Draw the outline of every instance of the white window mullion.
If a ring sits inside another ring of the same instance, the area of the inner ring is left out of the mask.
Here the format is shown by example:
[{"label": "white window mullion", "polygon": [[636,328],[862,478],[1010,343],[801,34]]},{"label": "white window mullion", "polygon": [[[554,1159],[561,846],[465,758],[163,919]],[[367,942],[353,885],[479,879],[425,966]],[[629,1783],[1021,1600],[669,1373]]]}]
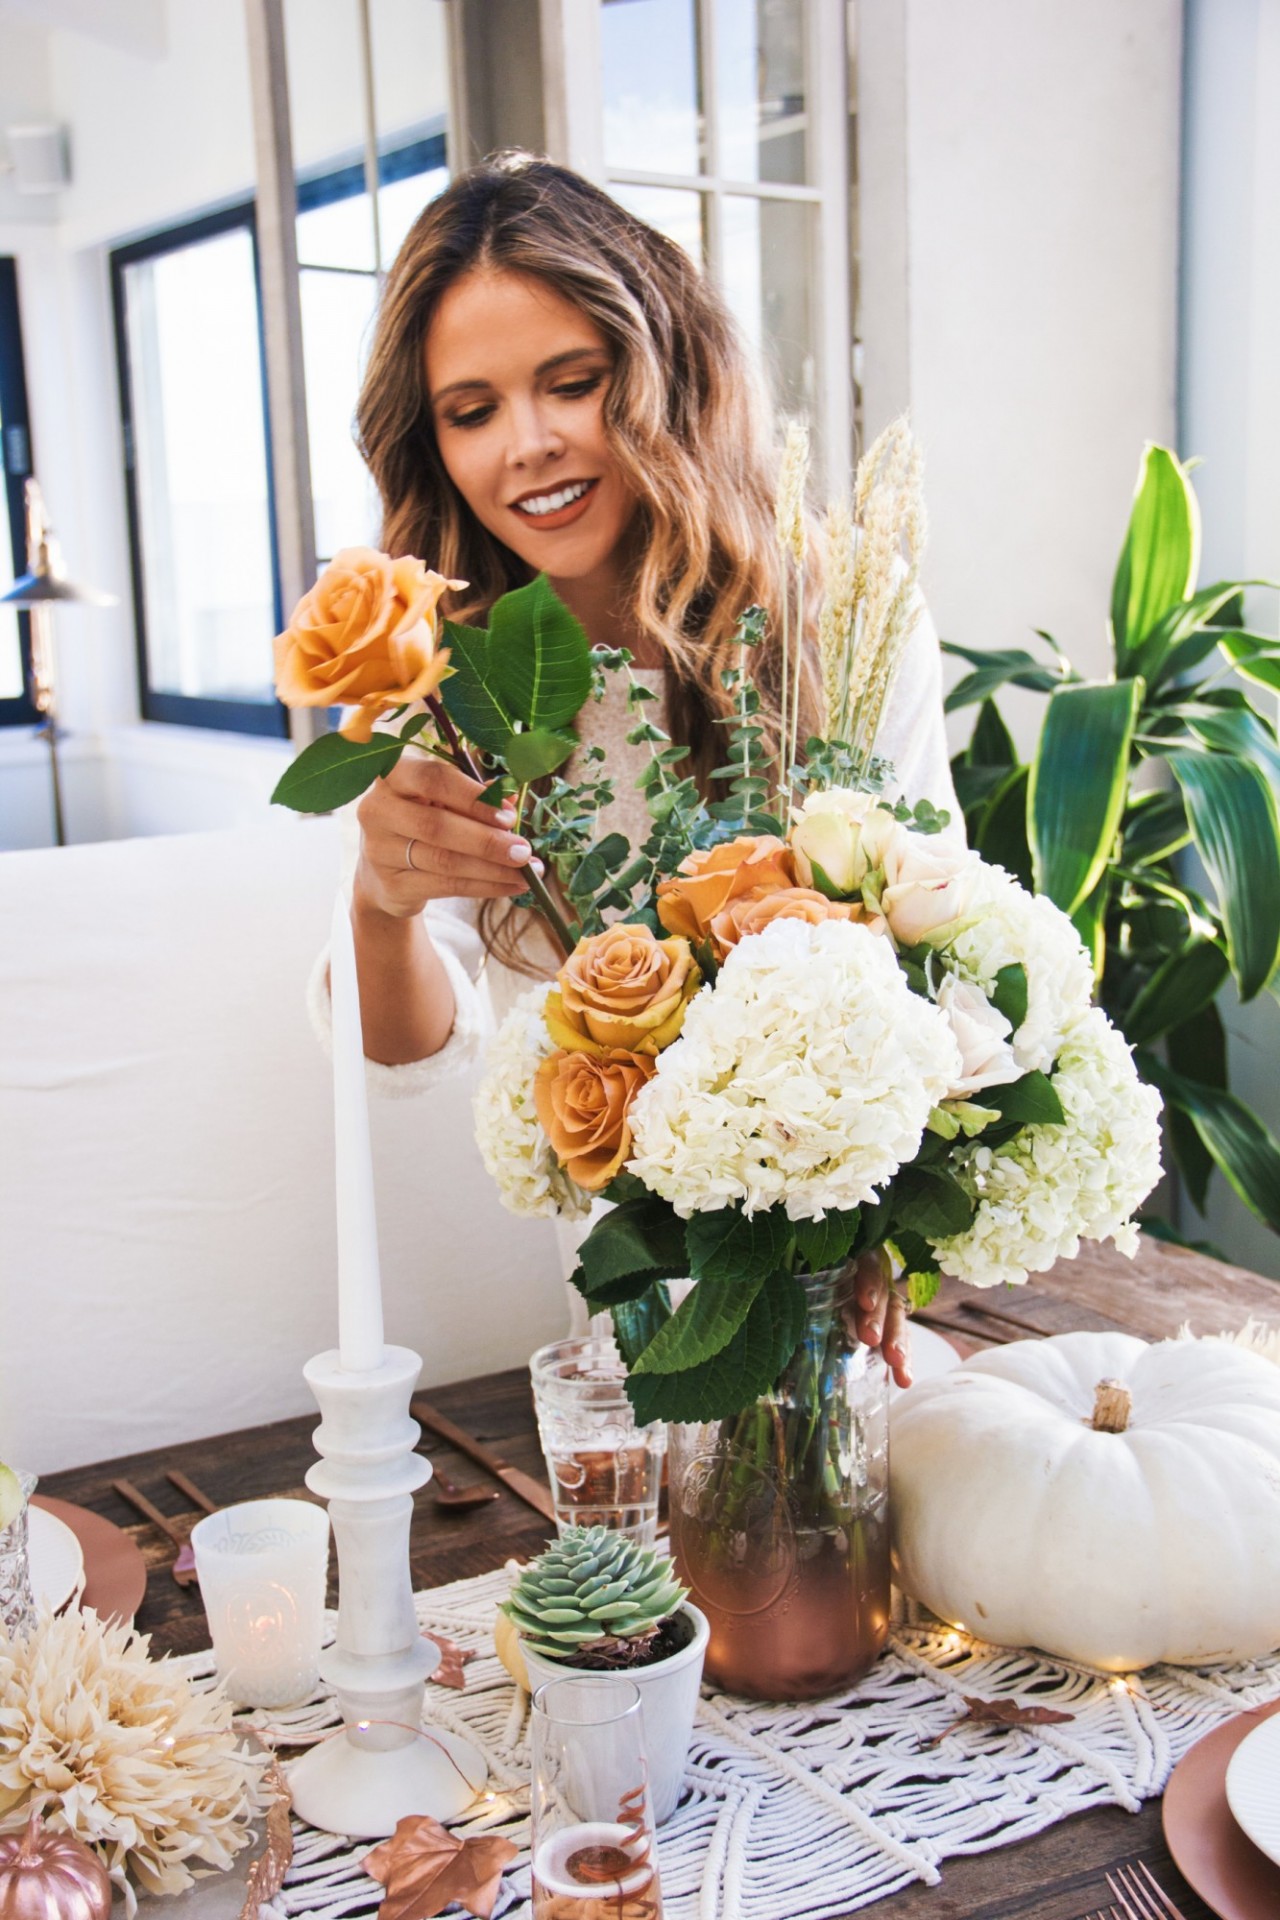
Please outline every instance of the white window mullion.
[{"label": "white window mullion", "polygon": [[703,120],[702,188],[706,196],[705,224],[708,269],[718,284],[723,284],[724,254],[723,201],[718,179],[720,165],[716,44],[715,0],[698,0],[698,24],[699,86]]},{"label": "white window mullion", "polygon": [[814,0],[805,10],[807,24],[806,75],[810,137],[810,180],[821,189],[815,240],[814,285],[820,443],[823,450],[826,488],[830,496],[849,488],[853,452],[852,347],[848,205],[848,111],[844,0]]},{"label": "white window mullion", "polygon": [[605,178],[601,64],[600,0],[539,0],[540,43],[543,72],[543,106],[546,148],[549,157],[599,183]]}]

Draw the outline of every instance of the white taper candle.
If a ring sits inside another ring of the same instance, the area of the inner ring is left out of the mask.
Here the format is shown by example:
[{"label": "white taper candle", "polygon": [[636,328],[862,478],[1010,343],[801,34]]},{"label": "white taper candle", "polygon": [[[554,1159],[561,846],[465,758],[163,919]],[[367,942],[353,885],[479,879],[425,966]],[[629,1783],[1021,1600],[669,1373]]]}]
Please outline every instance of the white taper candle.
[{"label": "white taper candle", "polygon": [[381,1366],[384,1356],[383,1318],[365,1068],[355,951],[347,901],[340,887],[335,904],[330,949],[330,979],[332,1015],[340,1362],[345,1370],[362,1371]]}]

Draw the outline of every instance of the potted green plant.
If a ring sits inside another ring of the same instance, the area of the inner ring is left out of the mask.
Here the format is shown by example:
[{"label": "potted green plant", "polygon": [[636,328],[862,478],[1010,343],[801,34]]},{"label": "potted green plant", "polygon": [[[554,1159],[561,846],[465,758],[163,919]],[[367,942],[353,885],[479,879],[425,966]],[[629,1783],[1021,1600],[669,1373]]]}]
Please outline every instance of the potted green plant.
[{"label": "potted green plant", "polygon": [[660,1824],[674,1812],[682,1780],[709,1633],[706,1617],[690,1603],[669,1559],[607,1527],[569,1528],[520,1573],[502,1610],[518,1635],[531,1690],[560,1678],[621,1672],[639,1688],[642,1698],[654,1819]]},{"label": "potted green plant", "polygon": [[[1199,588],[1199,514],[1187,464],[1166,448],[1149,444],[1142,457],[1129,525],[1114,578],[1110,608],[1111,674],[1091,681],[1075,670],[1053,637],[1041,631],[1044,653],[943,644],[970,669],[947,697],[948,710],[978,705],[974,735],[952,765],[971,845],[1071,914],[1094,959],[1098,1001],[1133,1046],[1139,1070],[1165,1097],[1169,1145],[1185,1190],[1201,1212],[1215,1166],[1251,1211],[1280,1233],[1280,1147],[1259,1116],[1229,1091],[1226,1040],[1217,1000],[1230,981],[1243,1002],[1277,986],[1280,951],[1280,746],[1273,720],[1251,702],[1250,688],[1280,691],[1280,640],[1245,625],[1244,591],[1265,582],[1227,580]],[[1031,760],[1023,762],[993,696],[1009,684],[1049,696],[1042,728]],[[1178,1239],[1165,1222],[1147,1220],[1144,1226]]]}]

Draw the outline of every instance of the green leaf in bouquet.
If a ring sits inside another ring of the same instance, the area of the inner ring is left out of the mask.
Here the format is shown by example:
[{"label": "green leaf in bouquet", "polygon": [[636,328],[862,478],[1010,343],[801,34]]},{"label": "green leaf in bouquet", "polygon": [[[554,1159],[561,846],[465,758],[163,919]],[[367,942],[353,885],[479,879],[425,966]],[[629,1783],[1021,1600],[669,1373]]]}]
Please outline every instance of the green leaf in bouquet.
[{"label": "green leaf in bouquet", "polygon": [[592,689],[591,647],[579,622],[555,593],[545,574],[539,574],[532,582],[501,597],[493,607],[489,622],[490,670],[493,686],[504,706],[530,728],[540,730],[564,727],[574,720]]},{"label": "green leaf in bouquet", "polygon": [[298,812],[327,813],[349,803],[394,768],[403,750],[403,742],[397,736],[375,733],[368,742],[354,742],[336,731],[325,734],[305,748],[283,773],[272,794],[272,803],[287,806]]},{"label": "green leaf in bouquet", "polygon": [[701,1278],[669,1320],[664,1324],[636,1363],[636,1372],[668,1374],[700,1365],[727,1346],[749,1313],[754,1300],[765,1283],[766,1275]]},{"label": "green leaf in bouquet", "polygon": [[1226,929],[1229,960],[1242,1000],[1252,999],[1274,973],[1280,944],[1280,833],[1274,796],[1265,775],[1254,765],[1218,754],[1177,751],[1166,756],[1183,794],[1198,851],[1213,881]]},{"label": "green leaf in bouquet", "polygon": [[975,1104],[997,1110],[1004,1125],[1061,1124],[1065,1118],[1061,1102],[1048,1075],[1036,1070],[1007,1085],[989,1087],[967,1096]]},{"label": "green leaf in bouquet", "polygon": [[660,1419],[670,1421],[711,1421],[733,1417],[770,1389],[793,1355],[805,1329],[806,1308],[803,1290],[788,1272],[780,1270],[767,1277],[743,1322],[727,1345],[709,1359],[682,1372],[662,1374],[632,1371],[625,1386],[641,1425]]},{"label": "green leaf in bouquet", "polygon": [[610,1281],[598,1283],[594,1288],[588,1289],[583,1269],[580,1264],[569,1274],[569,1283],[575,1286],[588,1301],[593,1312],[615,1307],[641,1298],[654,1282],[654,1271],[648,1269],[627,1274]]},{"label": "green leaf in bouquet", "polygon": [[1185,469],[1171,450],[1149,443],[1143,454],[1126,537],[1112,585],[1111,616],[1118,673],[1128,673],[1132,656],[1163,615],[1193,592],[1199,561],[1199,519],[1195,496]]},{"label": "green leaf in bouquet", "polygon": [[991,1002],[999,1013],[1009,1021],[1012,1032],[1016,1033],[1025,1022],[1028,1005],[1028,981],[1026,969],[1021,963],[1011,963],[997,971],[995,988],[990,996]]},{"label": "green leaf in bouquet", "polygon": [[651,1277],[684,1277],[688,1271],[685,1249],[685,1227],[667,1202],[649,1193],[624,1201],[595,1223],[579,1248],[581,1287],[590,1300],[602,1286],[634,1274],[646,1273]]},{"label": "green leaf in bouquet", "polygon": [[892,1245],[900,1261],[905,1275],[922,1277],[937,1276],[939,1270],[937,1257],[929,1243],[923,1235],[910,1228],[904,1228],[896,1231],[892,1237]]},{"label": "green leaf in bouquet", "polygon": [[[975,1202],[952,1173],[945,1169],[912,1166],[898,1175],[895,1184],[895,1213],[908,1223],[906,1230],[934,1241],[964,1232],[972,1223],[976,1209]],[[895,1234],[895,1240],[900,1244],[902,1234]]]},{"label": "green leaf in bouquet", "polygon": [[624,1170],[617,1173],[600,1194],[600,1198],[615,1204],[627,1200],[647,1197],[650,1191],[638,1176]]},{"label": "green leaf in bouquet", "polygon": [[830,1211],[822,1220],[806,1220],[792,1223],[798,1251],[810,1273],[820,1273],[842,1265],[847,1260],[859,1234],[862,1218],[861,1208],[854,1208],[846,1211]]},{"label": "green leaf in bouquet", "polygon": [[1106,867],[1123,813],[1128,785],[1131,740],[1143,689],[1140,680],[1058,688],[1049,703],[1031,776],[1028,809],[1036,890],[1049,896],[1070,915],[1093,890]]},{"label": "green leaf in bouquet", "polygon": [[498,693],[494,672],[494,658],[488,633],[481,629],[444,622],[444,641],[450,651],[451,674],[441,684],[440,698],[450,718],[466,740],[486,752],[505,756],[507,745],[514,732],[514,716]]},{"label": "green leaf in bouquet", "polygon": [[556,770],[569,758],[578,744],[576,735],[570,731],[537,728],[511,734],[502,753],[506,764],[514,778],[522,784],[535,781]]},{"label": "green leaf in bouquet", "polygon": [[672,1313],[667,1286],[661,1280],[652,1283],[636,1300],[611,1307],[611,1316],[615,1338],[620,1354],[630,1369]]},{"label": "green leaf in bouquet", "polygon": [[907,1286],[909,1306],[913,1312],[920,1311],[928,1307],[937,1295],[941,1285],[941,1274],[936,1270],[931,1271],[912,1271],[907,1277]]},{"label": "green leaf in bouquet", "polygon": [[734,1207],[696,1214],[684,1225],[689,1274],[699,1280],[732,1281],[762,1279],[783,1263],[795,1228],[780,1207],[749,1216]]},{"label": "green leaf in bouquet", "polygon": [[1138,991],[1124,1018],[1124,1033],[1131,1044],[1149,1044],[1175,1026],[1181,1025],[1215,999],[1229,972],[1227,956],[1217,943],[1197,936],[1163,960]]}]

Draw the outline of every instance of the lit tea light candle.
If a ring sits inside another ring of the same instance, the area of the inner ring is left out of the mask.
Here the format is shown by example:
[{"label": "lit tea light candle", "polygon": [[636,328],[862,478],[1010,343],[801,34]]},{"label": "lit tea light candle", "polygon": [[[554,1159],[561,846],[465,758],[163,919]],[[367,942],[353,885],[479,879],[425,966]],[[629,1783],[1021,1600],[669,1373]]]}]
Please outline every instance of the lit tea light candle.
[{"label": "lit tea light candle", "polygon": [[329,1534],[327,1511],[301,1500],[281,1499],[244,1503],[211,1514],[193,1529],[192,1543],[220,1681],[233,1701],[244,1706],[277,1707],[304,1700],[316,1687],[323,1628]]}]

